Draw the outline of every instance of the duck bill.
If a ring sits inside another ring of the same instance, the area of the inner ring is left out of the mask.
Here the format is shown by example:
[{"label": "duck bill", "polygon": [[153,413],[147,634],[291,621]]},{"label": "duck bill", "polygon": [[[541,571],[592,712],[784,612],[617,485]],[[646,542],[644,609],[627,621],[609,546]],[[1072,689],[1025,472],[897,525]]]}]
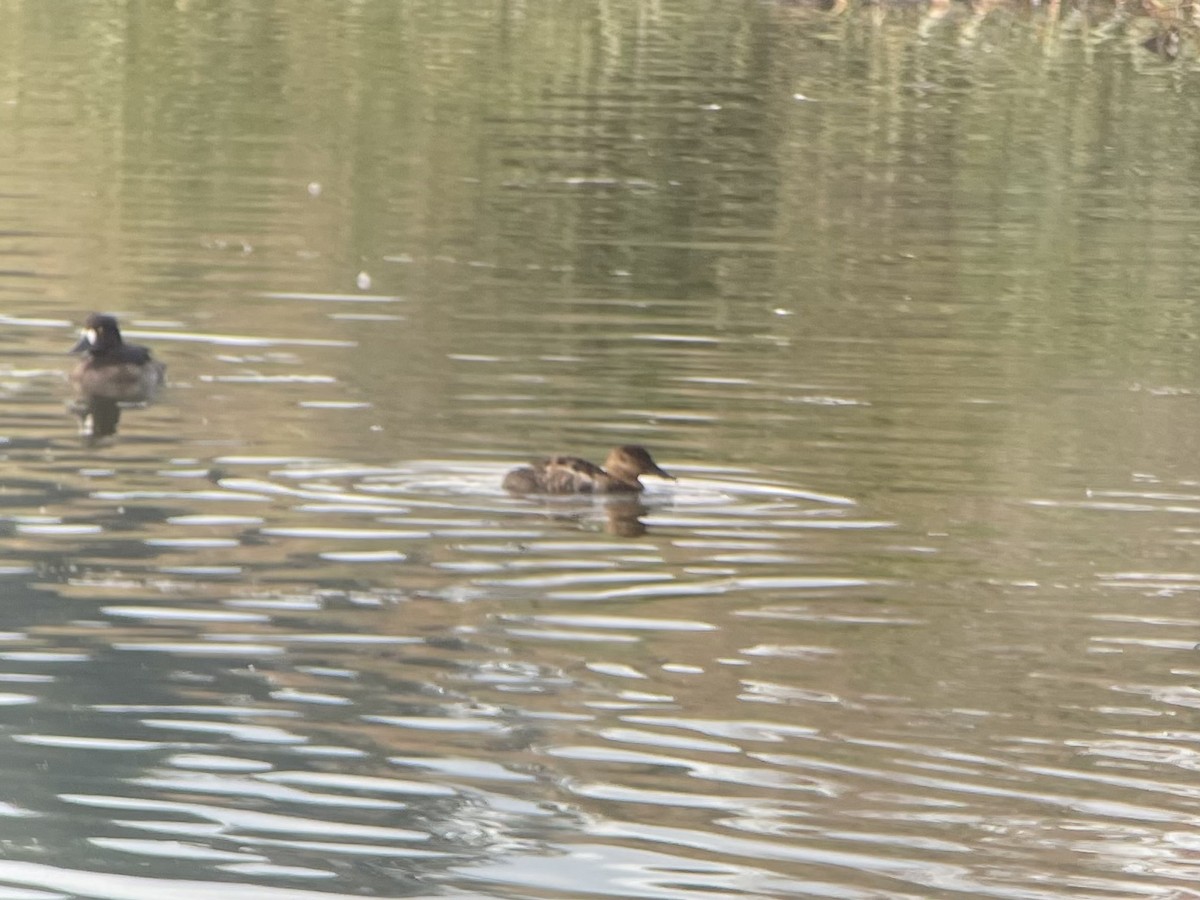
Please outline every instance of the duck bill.
[{"label": "duck bill", "polygon": [[76,354],[84,352],[92,348],[87,334],[85,332],[68,353]]},{"label": "duck bill", "polygon": [[670,474],[655,463],[650,471],[650,473],[669,480],[676,481],[676,477]]}]

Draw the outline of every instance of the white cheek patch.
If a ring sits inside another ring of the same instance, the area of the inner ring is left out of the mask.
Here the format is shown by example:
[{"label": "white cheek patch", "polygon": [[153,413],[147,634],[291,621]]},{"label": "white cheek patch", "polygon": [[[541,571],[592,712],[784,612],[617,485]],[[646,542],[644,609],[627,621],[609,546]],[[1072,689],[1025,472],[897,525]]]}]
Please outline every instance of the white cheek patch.
[{"label": "white cheek patch", "polygon": [[96,346],[98,335],[96,329],[92,328],[89,328],[84,331],[84,337],[89,345]]}]

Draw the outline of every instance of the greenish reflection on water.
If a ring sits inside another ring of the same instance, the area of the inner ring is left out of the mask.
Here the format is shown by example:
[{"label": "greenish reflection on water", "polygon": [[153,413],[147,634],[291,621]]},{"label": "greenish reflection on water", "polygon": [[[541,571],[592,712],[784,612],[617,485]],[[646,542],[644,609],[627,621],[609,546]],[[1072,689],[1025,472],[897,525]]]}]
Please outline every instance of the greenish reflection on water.
[{"label": "greenish reflection on water", "polygon": [[[835,15],[793,4],[692,2],[348,3],[318,13],[302,3],[0,3],[0,245],[2,461],[0,667],[0,763],[13,787],[2,882],[71,892],[79,887],[34,857],[113,878],[107,896],[144,892],[134,877],[225,881],[389,896],[499,884],[506,895],[773,896],[1060,896],[1162,896],[1191,887],[1193,735],[1180,716],[1194,708],[1195,446],[1198,79],[1190,49],[1170,63],[1139,46],[1155,25],[1104,9],[854,8]],[[114,311],[169,364],[173,386],[160,405],[124,414],[114,447],[81,448],[62,409],[67,327],[92,307]],[[504,467],[551,450],[596,455],[625,440],[647,444],[682,481],[650,495],[640,528],[619,529],[603,507],[514,502],[496,488]]]}]

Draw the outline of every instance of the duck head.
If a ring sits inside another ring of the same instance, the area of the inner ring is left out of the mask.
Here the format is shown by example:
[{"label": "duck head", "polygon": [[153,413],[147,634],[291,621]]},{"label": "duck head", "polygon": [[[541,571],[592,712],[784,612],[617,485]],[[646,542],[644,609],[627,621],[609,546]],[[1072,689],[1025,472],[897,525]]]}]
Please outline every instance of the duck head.
[{"label": "duck head", "polygon": [[652,474],[672,481],[677,479],[657,465],[645,448],[637,445],[623,445],[613,449],[606,459],[604,468],[611,474],[624,480],[637,481],[638,476],[645,474]]},{"label": "duck head", "polygon": [[122,339],[116,318],[110,315],[97,313],[92,313],[86,318],[80,339],[70,352],[75,353],[89,352],[93,354],[99,354],[122,344]]}]

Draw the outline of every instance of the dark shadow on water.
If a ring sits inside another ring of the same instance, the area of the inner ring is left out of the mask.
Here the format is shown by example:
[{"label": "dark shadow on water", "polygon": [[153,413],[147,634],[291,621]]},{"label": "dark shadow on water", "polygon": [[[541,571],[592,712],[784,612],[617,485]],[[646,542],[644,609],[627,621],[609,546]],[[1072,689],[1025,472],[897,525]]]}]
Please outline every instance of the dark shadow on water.
[{"label": "dark shadow on water", "polygon": [[641,518],[648,510],[639,497],[621,497],[606,500],[604,504],[605,520],[605,531],[610,534],[622,537],[638,537],[644,535],[648,529]]},{"label": "dark shadow on water", "polygon": [[583,529],[594,528],[597,521],[597,504],[603,514],[602,527],[604,532],[615,536],[631,538],[647,534],[647,527],[642,518],[650,510],[639,496],[615,495],[603,497],[595,495],[581,495],[577,497],[540,497],[544,513],[548,518],[558,522],[571,524]]},{"label": "dark shadow on water", "polygon": [[71,407],[78,420],[80,437],[86,446],[94,446],[116,436],[121,415],[120,404],[113,399],[95,396],[85,396],[76,401]]},{"label": "dark shadow on water", "polygon": [[89,448],[111,445],[116,442],[123,412],[134,411],[145,408],[149,403],[119,401],[108,397],[89,395],[82,395],[68,405],[69,410],[76,417],[78,424],[78,432],[82,445]]}]

